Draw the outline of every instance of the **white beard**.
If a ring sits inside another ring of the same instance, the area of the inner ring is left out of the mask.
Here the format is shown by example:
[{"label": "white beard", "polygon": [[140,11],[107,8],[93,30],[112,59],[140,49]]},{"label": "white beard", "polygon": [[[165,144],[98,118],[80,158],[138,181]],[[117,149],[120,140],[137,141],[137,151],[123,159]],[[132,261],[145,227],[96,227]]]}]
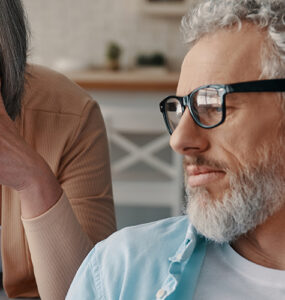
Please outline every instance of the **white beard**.
[{"label": "white beard", "polygon": [[222,199],[213,199],[205,188],[186,188],[186,192],[188,197],[188,203],[187,210],[190,221],[199,233],[209,239],[220,243],[233,241],[240,236],[255,228],[259,225],[265,222],[267,218],[279,210],[285,203],[285,181],[278,171],[280,164],[280,160],[278,164],[270,162],[264,163],[264,160],[262,164],[259,168],[252,170],[246,170],[237,174],[232,174],[227,170],[227,175],[230,179],[230,187],[223,195]]}]

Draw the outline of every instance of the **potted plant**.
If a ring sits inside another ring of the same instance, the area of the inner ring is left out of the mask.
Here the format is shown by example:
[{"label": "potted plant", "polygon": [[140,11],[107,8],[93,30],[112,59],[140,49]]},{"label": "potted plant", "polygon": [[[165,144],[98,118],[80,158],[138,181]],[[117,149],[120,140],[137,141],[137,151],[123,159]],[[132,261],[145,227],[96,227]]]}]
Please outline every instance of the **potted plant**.
[{"label": "potted plant", "polygon": [[114,70],[118,70],[120,66],[119,61],[122,51],[120,46],[116,43],[114,42],[110,42],[107,46],[106,54],[108,66],[109,69]]}]

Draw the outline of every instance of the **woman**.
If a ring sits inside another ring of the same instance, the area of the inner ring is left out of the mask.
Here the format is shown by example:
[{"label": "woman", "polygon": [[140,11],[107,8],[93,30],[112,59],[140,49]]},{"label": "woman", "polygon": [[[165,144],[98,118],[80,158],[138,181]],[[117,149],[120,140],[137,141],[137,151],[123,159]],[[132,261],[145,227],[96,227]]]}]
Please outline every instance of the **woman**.
[{"label": "woman", "polygon": [[2,217],[1,248],[3,279],[4,288],[9,297],[35,297],[39,295],[43,299],[64,299],[66,292],[79,265],[95,243],[105,238],[115,230],[115,222],[112,195],[107,142],[105,128],[98,105],[82,90],[63,76],[48,69],[37,66],[26,66],[27,37],[24,14],[20,0],[0,0],[0,74],[1,86],[0,109],[0,183],[2,187],[1,200]]}]

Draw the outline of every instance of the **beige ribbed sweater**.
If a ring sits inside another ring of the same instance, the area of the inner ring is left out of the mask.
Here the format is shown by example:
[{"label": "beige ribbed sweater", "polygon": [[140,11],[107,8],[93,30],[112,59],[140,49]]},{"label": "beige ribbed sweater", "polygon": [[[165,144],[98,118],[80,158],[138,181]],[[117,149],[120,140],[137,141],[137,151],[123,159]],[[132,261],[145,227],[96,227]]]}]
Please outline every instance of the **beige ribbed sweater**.
[{"label": "beige ribbed sweater", "polygon": [[2,226],[1,245],[3,269],[3,281],[4,287],[9,297],[33,297],[38,295],[38,290],[43,300],[63,300],[76,271],[84,258],[96,242],[105,238],[115,230],[115,223],[107,142],[104,124],[98,105],[85,92],[62,75],[38,66],[29,66],[21,115],[16,121],[20,133],[24,138],[46,161],[58,179],[63,189],[64,193],[56,204],[48,211],[37,218],[26,220],[21,220],[20,203],[17,192],[5,186],[2,189]]}]

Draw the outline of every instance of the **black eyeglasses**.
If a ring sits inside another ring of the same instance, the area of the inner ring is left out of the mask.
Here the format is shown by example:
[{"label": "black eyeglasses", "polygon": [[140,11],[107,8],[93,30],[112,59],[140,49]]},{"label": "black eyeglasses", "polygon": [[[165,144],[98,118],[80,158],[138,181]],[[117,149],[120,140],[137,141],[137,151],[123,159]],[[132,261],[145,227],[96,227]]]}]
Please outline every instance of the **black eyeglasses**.
[{"label": "black eyeglasses", "polygon": [[160,102],[160,110],[162,113],[169,133],[172,134],[179,122],[187,106],[193,119],[198,126],[207,129],[214,128],[220,125],[225,121],[226,113],[226,95],[232,93],[264,92],[285,92],[285,79],[271,79],[269,80],[262,80],[236,83],[223,85],[219,84],[209,85],[202,86],[194,90],[188,95],[183,97],[175,96],[169,96]]}]

